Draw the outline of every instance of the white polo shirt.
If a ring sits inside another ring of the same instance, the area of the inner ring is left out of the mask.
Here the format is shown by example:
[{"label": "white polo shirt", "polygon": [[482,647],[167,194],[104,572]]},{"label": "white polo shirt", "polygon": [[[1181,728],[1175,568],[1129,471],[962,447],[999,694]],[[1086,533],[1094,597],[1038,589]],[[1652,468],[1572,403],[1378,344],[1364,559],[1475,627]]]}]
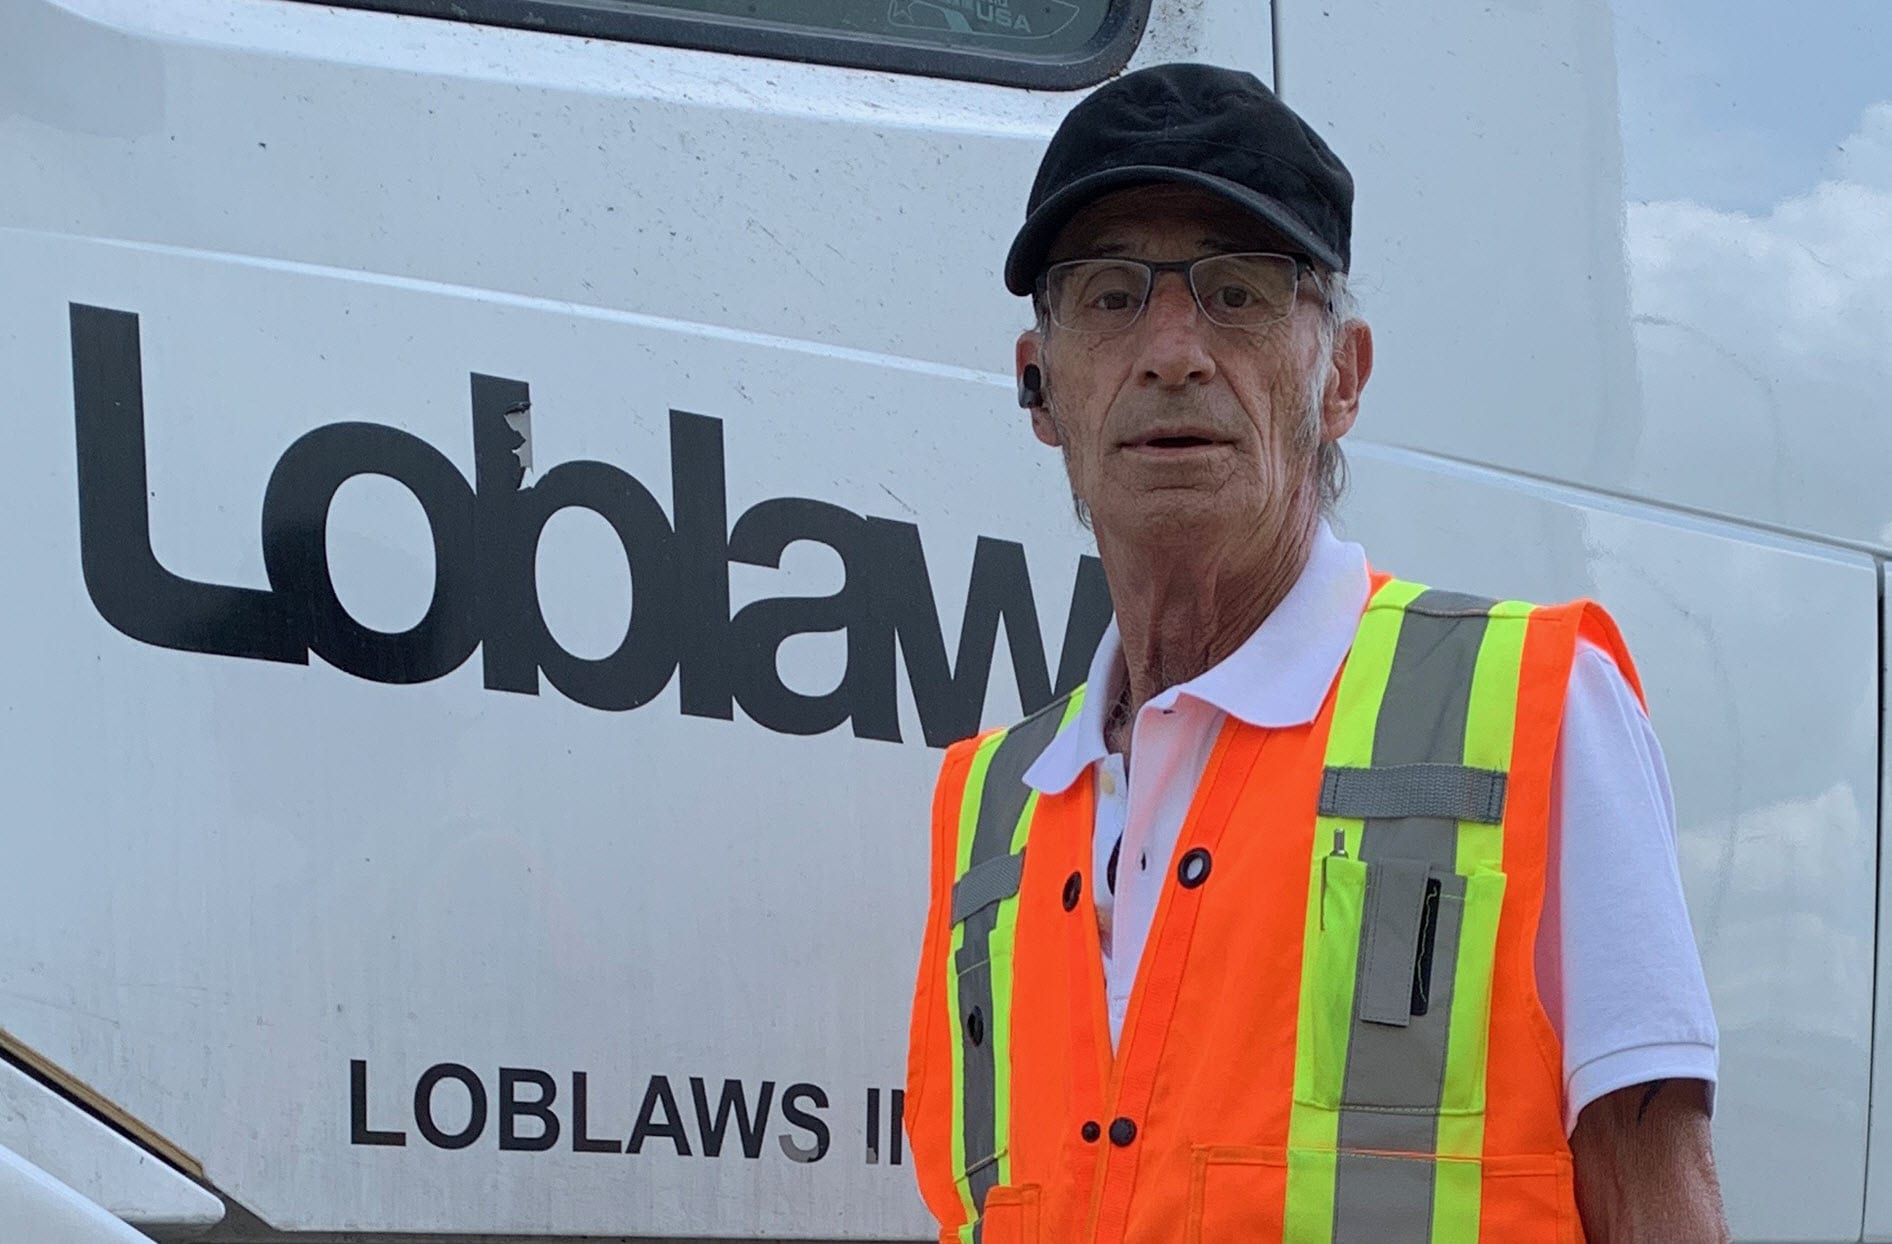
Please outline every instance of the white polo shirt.
[{"label": "white polo shirt", "polygon": [[[1714,1089],[1718,1035],[1679,880],[1672,797],[1662,751],[1637,699],[1608,653],[1583,640],[1574,662],[1553,774],[1547,885],[1534,956],[1540,996],[1563,1045],[1566,1132],[1585,1105],[1616,1089],[1664,1078],[1700,1079]],[[1137,969],[1193,794],[1226,715],[1265,728],[1291,728],[1314,720],[1349,649],[1371,586],[1362,547],[1341,542],[1323,522],[1303,573],[1285,599],[1236,652],[1197,678],[1161,692],[1141,708],[1133,725],[1134,782],[1103,740],[1103,717],[1125,678],[1118,629],[1111,623],[1090,666],[1089,693],[1078,715],[1024,775],[1027,784],[1047,794],[1064,790],[1090,770],[1097,789],[1093,876],[1113,1044],[1119,1039]],[[1104,882],[1113,848],[1119,853],[1115,892]]]}]

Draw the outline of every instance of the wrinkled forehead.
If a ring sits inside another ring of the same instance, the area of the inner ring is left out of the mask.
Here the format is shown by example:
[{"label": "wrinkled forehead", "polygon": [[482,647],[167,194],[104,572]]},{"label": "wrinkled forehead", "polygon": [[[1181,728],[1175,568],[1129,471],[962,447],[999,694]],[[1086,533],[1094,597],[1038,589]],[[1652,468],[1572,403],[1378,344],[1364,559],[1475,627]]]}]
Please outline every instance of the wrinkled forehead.
[{"label": "wrinkled forehead", "polygon": [[1184,255],[1230,251],[1295,251],[1295,247],[1267,223],[1231,201],[1196,186],[1157,183],[1130,187],[1105,194],[1076,213],[1058,234],[1048,253],[1049,263],[1079,257],[1126,254],[1153,258],[1158,251]]}]

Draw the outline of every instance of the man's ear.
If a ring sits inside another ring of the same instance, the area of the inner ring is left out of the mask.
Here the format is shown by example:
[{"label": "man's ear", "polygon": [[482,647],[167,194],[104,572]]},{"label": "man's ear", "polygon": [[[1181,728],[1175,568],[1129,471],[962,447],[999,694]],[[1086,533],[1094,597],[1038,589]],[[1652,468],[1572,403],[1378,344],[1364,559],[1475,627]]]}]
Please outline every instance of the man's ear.
[{"label": "man's ear", "polygon": [[1034,433],[1042,443],[1055,447],[1062,443],[1055,421],[1051,418],[1046,393],[1045,365],[1043,358],[1043,335],[1035,328],[1021,332],[1015,347],[1015,370],[1018,382],[1019,404],[1031,412],[1031,420]]},{"label": "man's ear", "polygon": [[1373,338],[1370,326],[1363,320],[1354,319],[1347,322],[1340,330],[1327,383],[1323,391],[1321,441],[1334,442],[1348,433],[1358,417],[1361,396],[1372,372],[1374,355]]}]

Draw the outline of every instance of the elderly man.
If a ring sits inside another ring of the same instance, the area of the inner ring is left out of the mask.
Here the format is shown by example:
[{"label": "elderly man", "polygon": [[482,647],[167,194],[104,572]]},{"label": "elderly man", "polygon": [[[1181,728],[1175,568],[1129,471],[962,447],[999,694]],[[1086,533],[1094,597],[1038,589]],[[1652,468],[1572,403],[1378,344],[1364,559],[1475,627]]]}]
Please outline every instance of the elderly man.
[{"label": "elderly man", "polygon": [[931,908],[913,1011],[907,1116],[919,1185],[947,1241],[1431,1244],[1724,1240],[1708,1123],[1717,1039],[1678,881],[1667,779],[1628,654],[1606,614],[1589,602],[1546,608],[1425,589],[1378,572],[1325,525],[1343,478],[1340,451],[1373,365],[1373,339],[1346,296],[1353,182],[1324,141],[1250,74],[1174,64],[1135,72],[1101,88],[1071,112],[1047,150],[1004,275],[1038,312],[1016,347],[1020,395],[1037,438],[1060,451],[1081,513],[1092,523],[1116,613],[1082,687],[1021,723],[950,748],[934,798]]}]

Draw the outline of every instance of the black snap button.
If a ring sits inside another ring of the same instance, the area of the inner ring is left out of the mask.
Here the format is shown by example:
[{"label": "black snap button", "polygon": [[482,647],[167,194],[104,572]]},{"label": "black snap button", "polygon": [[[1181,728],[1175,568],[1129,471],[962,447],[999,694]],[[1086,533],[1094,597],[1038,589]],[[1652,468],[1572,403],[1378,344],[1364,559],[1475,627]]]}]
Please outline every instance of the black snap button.
[{"label": "black snap button", "polygon": [[1082,1139],[1087,1143],[1094,1143],[1100,1138],[1102,1131],[1100,1125],[1095,1121],[1086,1121],[1081,1128]]},{"label": "black snap button", "polygon": [[1081,896],[1082,888],[1082,878],[1079,872],[1073,871],[1068,877],[1063,889],[1062,899],[1064,909],[1068,912],[1075,910]]},{"label": "black snap button", "polygon": [[975,1007],[966,1015],[965,1026],[967,1038],[975,1046],[982,1045],[985,1037],[985,1021],[981,1008]]},{"label": "black snap button", "polygon": [[1197,888],[1208,878],[1212,865],[1212,855],[1204,848],[1195,848],[1186,853],[1178,865],[1178,879],[1185,888]]},{"label": "black snap button", "polygon": [[1136,1124],[1130,1119],[1126,1117],[1119,1117],[1111,1123],[1109,1133],[1111,1142],[1118,1147],[1126,1147],[1133,1142],[1137,1133]]}]

